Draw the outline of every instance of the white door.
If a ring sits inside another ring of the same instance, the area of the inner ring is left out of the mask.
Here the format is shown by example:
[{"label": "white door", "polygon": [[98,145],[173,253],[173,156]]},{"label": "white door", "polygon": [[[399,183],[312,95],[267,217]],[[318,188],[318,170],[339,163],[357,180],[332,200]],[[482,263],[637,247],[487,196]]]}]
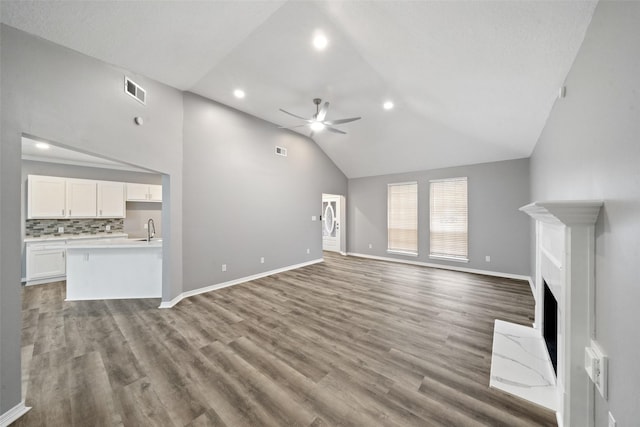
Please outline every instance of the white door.
[{"label": "white door", "polygon": [[71,179],[67,179],[67,217],[74,218],[93,218],[97,217],[97,186],[96,181],[91,180]]},{"label": "white door", "polygon": [[322,206],[322,224],[323,250],[345,253],[344,224],[345,220],[344,197],[337,195],[323,195]]},{"label": "white door", "polygon": [[28,175],[28,218],[64,218],[66,215],[66,178]]},{"label": "white door", "polygon": [[98,183],[98,217],[125,218],[125,185],[121,182],[115,182],[103,181]]}]

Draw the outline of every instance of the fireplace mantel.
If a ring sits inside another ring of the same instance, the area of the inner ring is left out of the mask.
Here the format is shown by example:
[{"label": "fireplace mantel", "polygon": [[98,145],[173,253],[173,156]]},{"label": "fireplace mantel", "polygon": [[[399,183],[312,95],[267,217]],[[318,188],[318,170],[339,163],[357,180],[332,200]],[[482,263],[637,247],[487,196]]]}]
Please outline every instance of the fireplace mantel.
[{"label": "fireplace mantel", "polygon": [[536,220],[536,247],[535,294],[536,304],[534,329],[541,331],[543,327],[544,282],[548,284],[558,302],[558,366],[556,386],[557,390],[557,415],[559,426],[593,426],[594,387],[584,368],[585,347],[589,347],[595,331],[594,323],[595,307],[594,294],[595,226],[603,201],[537,201],[519,209]]},{"label": "fireplace mantel", "polygon": [[538,201],[521,207],[520,210],[528,214],[537,221],[554,224],[561,224],[566,226],[583,225],[594,225],[596,221],[603,203],[602,201],[546,201],[542,202]]}]

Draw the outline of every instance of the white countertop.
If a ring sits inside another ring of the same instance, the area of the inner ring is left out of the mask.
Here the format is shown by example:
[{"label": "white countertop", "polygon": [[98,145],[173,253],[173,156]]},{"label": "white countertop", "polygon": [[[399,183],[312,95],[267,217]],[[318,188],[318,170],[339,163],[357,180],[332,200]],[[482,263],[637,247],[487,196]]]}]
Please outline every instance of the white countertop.
[{"label": "white countertop", "polygon": [[127,238],[129,234],[125,233],[97,233],[95,234],[65,234],[54,236],[28,237],[24,239],[24,243],[33,242],[46,242],[50,241],[71,240],[96,239],[106,239]]},{"label": "white countertop", "polygon": [[[143,249],[148,248],[162,248],[162,239],[152,239],[150,243],[143,239],[113,238],[115,239],[104,239],[85,241],[80,240],[78,241],[68,242],[64,245],[59,245],[60,248],[64,247],[67,251],[71,250],[86,249],[111,249],[134,248],[139,248]],[[55,248],[55,243],[50,246]]]}]

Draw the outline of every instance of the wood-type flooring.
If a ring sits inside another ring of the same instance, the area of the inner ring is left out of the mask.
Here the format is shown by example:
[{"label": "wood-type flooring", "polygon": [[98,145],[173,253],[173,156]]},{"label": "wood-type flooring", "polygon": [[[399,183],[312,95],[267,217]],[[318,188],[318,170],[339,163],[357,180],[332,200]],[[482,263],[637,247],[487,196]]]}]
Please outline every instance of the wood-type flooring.
[{"label": "wood-type flooring", "polygon": [[158,309],[159,299],[64,302],[65,282],[23,288],[23,392],[30,411],[12,425],[21,426],[435,426],[556,426],[554,413],[488,387],[494,319],[530,325],[533,317],[533,299],[527,282],[325,253],[325,262],[185,299],[171,309]]}]

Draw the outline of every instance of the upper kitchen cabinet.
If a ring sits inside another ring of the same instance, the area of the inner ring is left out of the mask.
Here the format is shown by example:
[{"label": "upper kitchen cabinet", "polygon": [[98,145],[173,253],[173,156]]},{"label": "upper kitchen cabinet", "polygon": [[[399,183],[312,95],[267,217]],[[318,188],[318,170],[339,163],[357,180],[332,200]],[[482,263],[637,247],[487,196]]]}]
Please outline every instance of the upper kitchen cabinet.
[{"label": "upper kitchen cabinet", "polygon": [[127,201],[159,202],[162,202],[162,185],[155,185],[132,183],[127,183]]},{"label": "upper kitchen cabinet", "polygon": [[67,196],[66,200],[67,206],[67,218],[93,218],[97,217],[97,181],[77,179],[66,179],[67,189]]},{"label": "upper kitchen cabinet", "polygon": [[122,218],[126,217],[125,194],[125,183],[119,182],[101,181],[32,175],[28,175],[27,214],[28,219],[94,218]]},{"label": "upper kitchen cabinet", "polygon": [[66,218],[66,178],[42,176],[28,175],[28,219],[47,218]]},{"label": "upper kitchen cabinet", "polygon": [[97,217],[118,218],[123,218],[126,216],[125,189],[125,183],[120,182],[100,181],[97,184]]}]

